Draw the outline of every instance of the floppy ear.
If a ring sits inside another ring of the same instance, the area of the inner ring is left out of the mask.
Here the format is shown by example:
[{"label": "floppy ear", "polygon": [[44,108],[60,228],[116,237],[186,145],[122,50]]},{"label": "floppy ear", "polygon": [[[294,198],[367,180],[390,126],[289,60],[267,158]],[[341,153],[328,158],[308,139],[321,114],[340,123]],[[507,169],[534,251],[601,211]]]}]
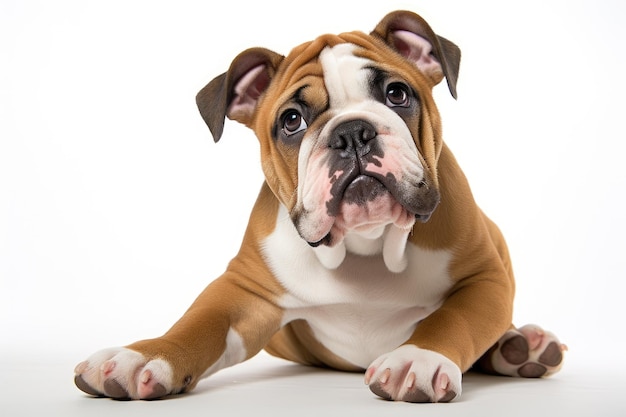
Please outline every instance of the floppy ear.
[{"label": "floppy ear", "polygon": [[211,132],[215,141],[219,141],[223,132],[225,117],[235,120],[247,125],[252,121],[256,106],[261,95],[266,90],[280,63],[284,57],[272,51],[262,48],[253,48],[243,52],[234,59],[228,71],[209,82],[196,96],[196,101],[201,115]]},{"label": "floppy ear", "polygon": [[436,35],[426,21],[417,14],[407,11],[397,11],[389,14],[379,23],[371,34],[380,38],[402,55],[414,63],[432,82],[433,86],[439,83],[445,75],[450,92],[457,99],[456,86],[459,70],[461,55],[460,49],[452,42],[440,36]]}]

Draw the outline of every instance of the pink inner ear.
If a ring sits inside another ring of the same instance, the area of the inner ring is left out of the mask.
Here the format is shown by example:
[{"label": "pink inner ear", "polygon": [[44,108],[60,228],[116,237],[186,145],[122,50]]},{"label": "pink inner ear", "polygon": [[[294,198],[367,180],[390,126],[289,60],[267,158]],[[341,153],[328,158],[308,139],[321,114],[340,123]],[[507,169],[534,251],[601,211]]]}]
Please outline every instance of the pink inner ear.
[{"label": "pink inner ear", "polygon": [[394,41],[394,45],[398,52],[414,63],[421,71],[427,75],[432,76],[439,75],[442,71],[441,66],[432,53],[432,44],[424,38],[411,32],[402,30],[393,31]]},{"label": "pink inner ear", "polygon": [[251,117],[253,113],[259,98],[268,86],[270,79],[266,69],[266,65],[262,64],[252,68],[237,81],[234,90],[234,96],[227,112],[228,117],[234,119],[245,119]]}]

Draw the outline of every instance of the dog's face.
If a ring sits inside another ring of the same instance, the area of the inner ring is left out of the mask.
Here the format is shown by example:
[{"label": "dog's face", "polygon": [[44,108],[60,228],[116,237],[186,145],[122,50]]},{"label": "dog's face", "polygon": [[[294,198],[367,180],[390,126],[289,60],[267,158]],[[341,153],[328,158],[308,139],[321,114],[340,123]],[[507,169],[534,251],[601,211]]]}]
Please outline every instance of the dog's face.
[{"label": "dog's face", "polygon": [[296,48],[286,57],[258,48],[245,51],[236,58],[229,71],[211,82],[198,94],[198,103],[202,114],[217,140],[221,134],[225,115],[246,124],[254,130],[260,140],[263,167],[268,185],[288,210],[301,237],[313,246],[335,246],[350,232],[371,239],[379,238],[390,224],[408,231],[416,221],[427,221],[439,202],[437,160],[442,145],[438,113],[432,100],[431,89],[446,76],[453,96],[460,54],[456,46],[435,34],[419,16],[406,12],[396,12],[387,16],[370,35],[356,32],[336,36],[326,35]]}]

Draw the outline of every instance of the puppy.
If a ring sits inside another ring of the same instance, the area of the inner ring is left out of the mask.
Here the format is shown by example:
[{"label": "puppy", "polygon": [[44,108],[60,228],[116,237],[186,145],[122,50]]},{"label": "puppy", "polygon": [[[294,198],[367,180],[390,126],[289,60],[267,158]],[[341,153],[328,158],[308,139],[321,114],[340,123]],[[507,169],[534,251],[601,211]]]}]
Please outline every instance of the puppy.
[{"label": "puppy", "polygon": [[462,373],[472,367],[491,373],[525,377],[542,377],[560,370],[564,347],[554,335],[536,326],[513,327],[512,320],[514,281],[508,250],[500,231],[476,205],[463,172],[442,139],[440,117],[432,97],[432,88],[445,78],[450,92],[455,98],[461,51],[455,44],[435,33],[423,18],[406,10],[387,14],[369,35],[359,32],[325,35],[299,46],[286,56],[261,48],[248,49],[235,58],[228,71],[212,80],[196,97],[199,109],[216,142],[221,138],[226,117],[247,125],[258,137],[265,180],[251,215],[241,248],[222,276],[211,282],[183,316],[164,336],[98,352],[76,367],[75,385],[88,394],[115,398],[151,399],[189,391],[203,378],[223,368],[239,363],[266,349],[270,354],[304,364],[365,373],[365,380],[373,393],[386,399],[413,402],[449,402],[460,396]]}]

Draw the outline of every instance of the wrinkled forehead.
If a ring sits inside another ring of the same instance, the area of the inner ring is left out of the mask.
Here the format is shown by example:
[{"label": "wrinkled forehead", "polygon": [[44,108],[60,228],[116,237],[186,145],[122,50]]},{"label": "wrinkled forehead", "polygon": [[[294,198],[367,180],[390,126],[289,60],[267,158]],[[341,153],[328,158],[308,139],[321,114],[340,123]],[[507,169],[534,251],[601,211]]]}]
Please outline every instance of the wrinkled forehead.
[{"label": "wrinkled forehead", "polygon": [[340,109],[352,103],[362,103],[370,94],[369,85],[376,76],[375,63],[371,60],[362,56],[363,47],[346,41],[328,42],[328,38],[323,38],[323,43],[318,40],[300,46],[294,49],[283,62],[268,95],[273,102],[272,110],[274,114],[281,114],[284,107],[294,102],[301,102],[317,108],[319,112],[331,108]]},{"label": "wrinkled forehead", "polygon": [[279,68],[270,89],[270,96],[275,97],[287,95],[292,95],[294,90],[305,84],[326,87],[336,101],[332,105],[348,102],[355,99],[354,94],[364,94],[368,89],[363,87],[368,83],[395,72],[407,73],[415,71],[412,66],[407,67],[408,61],[401,57],[382,40],[361,32],[355,31],[338,35],[326,34],[296,47],[286,56]]}]

